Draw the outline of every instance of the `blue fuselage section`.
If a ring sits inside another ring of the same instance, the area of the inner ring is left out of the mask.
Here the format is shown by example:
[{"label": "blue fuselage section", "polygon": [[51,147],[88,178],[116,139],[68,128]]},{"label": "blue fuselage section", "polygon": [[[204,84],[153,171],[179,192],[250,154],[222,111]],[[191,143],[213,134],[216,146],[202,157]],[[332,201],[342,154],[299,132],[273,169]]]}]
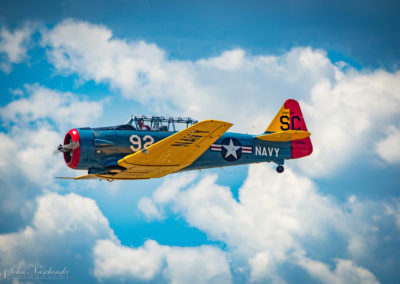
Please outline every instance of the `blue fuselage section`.
[{"label": "blue fuselage section", "polygon": [[[103,127],[101,128],[77,128],[80,137],[81,145],[80,157],[77,169],[87,169],[91,173],[104,173],[108,167],[118,166],[118,161],[127,155],[131,154],[148,147],[153,144],[177,132],[147,131],[141,131],[130,129],[120,129],[124,127]],[[271,142],[258,139],[253,135],[227,132],[222,136],[192,164],[181,170],[183,171],[245,164],[263,162],[275,162],[281,166],[285,159],[290,159],[291,155],[291,142]]]}]

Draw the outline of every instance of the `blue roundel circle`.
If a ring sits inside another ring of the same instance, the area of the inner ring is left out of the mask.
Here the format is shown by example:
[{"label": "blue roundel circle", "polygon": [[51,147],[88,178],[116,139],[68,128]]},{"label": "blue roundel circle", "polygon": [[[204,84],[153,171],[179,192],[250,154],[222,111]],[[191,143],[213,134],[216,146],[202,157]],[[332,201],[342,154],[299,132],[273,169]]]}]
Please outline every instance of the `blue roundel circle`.
[{"label": "blue roundel circle", "polygon": [[227,137],[229,138],[224,138],[221,143],[221,155],[224,160],[231,162],[236,161],[241,158],[242,154],[242,145],[238,139]]}]

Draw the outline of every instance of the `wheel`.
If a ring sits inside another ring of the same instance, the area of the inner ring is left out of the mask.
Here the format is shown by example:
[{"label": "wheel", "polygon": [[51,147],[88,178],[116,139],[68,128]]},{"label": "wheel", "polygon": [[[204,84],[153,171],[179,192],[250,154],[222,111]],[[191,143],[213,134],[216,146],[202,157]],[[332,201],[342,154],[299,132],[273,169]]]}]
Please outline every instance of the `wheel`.
[{"label": "wheel", "polygon": [[282,173],[284,171],[284,167],[281,165],[279,165],[276,169],[278,173]]}]

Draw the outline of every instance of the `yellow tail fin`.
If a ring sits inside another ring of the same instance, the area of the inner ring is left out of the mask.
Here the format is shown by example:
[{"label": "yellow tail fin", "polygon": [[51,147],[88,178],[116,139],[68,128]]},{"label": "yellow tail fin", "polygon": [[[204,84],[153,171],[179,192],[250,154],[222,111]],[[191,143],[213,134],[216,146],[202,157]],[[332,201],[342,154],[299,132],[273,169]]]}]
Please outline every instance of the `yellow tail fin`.
[{"label": "yellow tail fin", "polygon": [[285,100],[285,102],[263,135],[257,136],[258,139],[269,141],[274,141],[278,142],[291,141],[291,158],[294,159],[310,155],[313,151],[313,147],[311,142],[310,135],[308,131],[298,102],[292,99]]},{"label": "yellow tail fin", "polygon": [[282,105],[281,109],[278,112],[268,127],[265,132],[279,132],[283,131],[291,129],[290,128],[290,110],[289,108],[285,108],[285,105]]}]

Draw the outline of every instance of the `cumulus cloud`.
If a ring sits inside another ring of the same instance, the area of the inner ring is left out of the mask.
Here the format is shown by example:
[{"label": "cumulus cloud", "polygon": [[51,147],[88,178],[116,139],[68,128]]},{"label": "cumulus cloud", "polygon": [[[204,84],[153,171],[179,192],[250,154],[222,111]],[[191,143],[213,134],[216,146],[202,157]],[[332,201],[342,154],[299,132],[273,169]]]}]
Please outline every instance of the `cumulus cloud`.
[{"label": "cumulus cloud", "polygon": [[310,259],[303,256],[298,260],[298,264],[308,271],[310,275],[322,283],[333,283],[337,284],[356,283],[366,283],[375,284],[379,283],[374,275],[369,271],[364,268],[358,266],[354,264],[351,260],[339,259],[335,259],[336,266],[333,272],[329,267],[329,266],[321,262]]},{"label": "cumulus cloud", "polygon": [[385,210],[387,214],[394,217],[398,229],[400,229],[400,199],[396,199],[392,204],[386,204],[385,209],[387,210]]},{"label": "cumulus cloud", "polygon": [[[45,87],[37,85],[27,85],[26,90],[27,96],[12,101],[5,106],[0,108],[0,116],[3,124],[9,131],[6,133],[1,133],[3,150],[0,155],[3,162],[0,165],[1,171],[12,171],[19,175],[25,176],[29,178],[37,184],[46,185],[53,179],[54,175],[63,165],[62,159],[53,155],[55,148],[63,139],[64,132],[72,125],[84,125],[90,121],[95,120],[102,112],[102,102],[87,101],[71,93],[64,93],[49,89]],[[15,165],[11,168],[6,165]]]},{"label": "cumulus cloud", "polygon": [[[0,235],[0,263],[3,268],[9,268],[15,266],[22,266],[24,270],[34,266],[42,266],[46,268],[52,267],[57,270],[61,270],[65,267],[69,272],[84,268],[89,270],[91,263],[91,249],[94,245],[96,240],[107,238],[111,240],[118,241],[110,228],[108,221],[103,215],[93,200],[74,194],[68,194],[64,196],[54,193],[47,192],[37,199],[38,206],[33,218],[32,224],[28,226],[19,232]],[[69,279],[78,281],[77,274],[69,273]]]},{"label": "cumulus cloud", "polygon": [[349,159],[370,151],[370,144],[376,143],[376,132],[381,131],[378,125],[393,124],[393,120],[398,119],[398,110],[400,106],[400,96],[398,92],[400,79],[400,72],[392,73],[381,70],[364,72],[349,68],[340,69],[339,65],[332,63],[324,50],[298,47],[280,55],[252,55],[239,48],[223,52],[219,56],[200,59],[196,61],[169,59],[163,50],[154,44],[141,41],[131,41],[114,38],[111,31],[106,27],[69,19],[62,22],[52,29],[43,34],[44,41],[50,61],[63,75],[75,73],[86,80],[109,83],[111,87],[120,90],[123,95],[150,106],[157,112],[192,116],[202,119],[213,118],[235,122],[234,130],[253,133],[262,133],[286,98],[299,99],[304,111],[306,121],[311,132],[315,151],[308,161],[301,163],[300,168],[310,176],[329,175],[344,166]]},{"label": "cumulus cloud", "polygon": [[41,196],[37,198],[38,205],[31,224],[19,232],[4,234],[0,234],[0,264],[2,268],[20,267],[27,270],[33,267],[52,268],[56,270],[61,270],[65,267],[68,272],[68,277],[71,281],[91,280],[87,272],[94,266],[93,274],[98,280],[111,279],[136,279],[161,282],[178,283],[187,283],[189,280],[194,283],[231,283],[230,269],[227,256],[222,250],[214,246],[186,247],[177,247],[163,246],[152,240],[146,241],[142,247],[134,248],[121,245],[110,226],[108,221],[103,215],[94,200],[71,193],[64,196],[56,193],[47,192]]},{"label": "cumulus cloud", "polygon": [[[284,280],[278,271],[278,265],[287,262],[298,262],[294,255],[301,252],[310,243],[330,242],[329,232],[334,231],[347,246],[348,255],[360,259],[374,252],[379,226],[379,220],[388,216],[385,212],[385,205],[372,202],[361,202],[354,196],[350,197],[344,208],[334,198],[320,194],[314,184],[308,179],[289,170],[283,175],[277,175],[268,165],[251,165],[248,176],[239,191],[239,202],[234,198],[229,188],[216,184],[216,175],[207,175],[192,185],[192,175],[183,175],[170,177],[154,192],[151,198],[145,196],[142,200],[149,202],[161,213],[168,208],[184,218],[189,224],[208,234],[209,238],[226,243],[229,252],[233,255],[233,266],[237,267],[242,266],[246,267],[248,279],[255,282],[269,280],[278,282]],[[358,266],[349,266],[347,270],[354,269],[357,276]],[[151,217],[146,209],[139,207],[147,217]],[[360,269],[371,274],[368,270],[361,267]],[[169,196],[161,199],[160,196]],[[153,217],[157,219],[159,215]]]},{"label": "cumulus cloud", "polygon": [[387,131],[387,135],[384,139],[379,141],[376,145],[375,149],[380,158],[390,164],[399,164],[400,162],[400,129],[399,129],[393,125],[392,125],[388,127]]},{"label": "cumulus cloud", "polygon": [[203,245],[199,247],[172,247],[167,251],[166,258],[167,266],[164,272],[166,278],[170,280],[171,283],[186,283],[190,282],[197,283],[231,283],[231,275],[228,260],[225,253],[216,247]]},{"label": "cumulus cloud", "polygon": [[95,266],[94,275],[98,278],[103,278],[115,276],[124,277],[132,277],[144,280],[150,280],[160,271],[164,254],[163,248],[154,241],[147,241],[141,248],[131,248],[119,245],[109,240],[98,240],[94,249],[94,254]]},{"label": "cumulus cloud", "polygon": [[13,31],[13,32],[3,27],[0,33],[0,54],[3,53],[6,59],[0,63],[0,69],[7,73],[11,71],[11,65],[15,63],[20,63],[27,58],[27,54],[29,42],[34,29],[31,25],[27,24],[22,27]]},{"label": "cumulus cloud", "polygon": [[302,106],[306,120],[312,133],[312,139],[314,146],[314,153],[308,158],[301,162],[301,168],[310,175],[315,176],[332,173],[351,158],[357,157],[361,153],[368,154],[372,153],[377,139],[382,134],[382,126],[387,125],[398,119],[398,110],[400,106],[400,94],[396,91],[400,86],[400,72],[390,73],[383,71],[377,71],[370,73],[365,73],[353,71],[347,74],[342,73],[334,84],[327,81],[322,81],[313,87],[309,101],[304,101]]},{"label": "cumulus cloud", "polygon": [[2,230],[10,231],[17,228],[32,216],[34,208],[32,200],[40,194],[44,188],[57,189],[54,177],[67,170],[61,157],[53,155],[56,146],[63,141],[63,136],[70,125],[85,124],[99,116],[102,111],[102,102],[90,102],[71,93],[62,93],[37,85],[26,85],[25,90],[25,95],[0,108],[0,117],[6,132],[0,132],[0,145],[2,150],[0,154],[0,205],[0,211],[5,218],[0,221]]},{"label": "cumulus cloud", "polygon": [[234,50],[223,52],[220,56],[208,59],[201,59],[197,62],[200,66],[209,67],[221,70],[230,71],[234,71],[239,69],[243,64],[245,60],[245,53],[243,50],[239,49],[234,49]]},{"label": "cumulus cloud", "polygon": [[4,107],[0,108],[1,112],[1,118],[3,122],[11,122],[14,124],[26,124],[30,122],[37,123],[44,120],[51,120],[57,128],[62,128],[68,125],[83,125],[90,121],[94,121],[102,112],[102,101],[89,101],[82,96],[68,92],[61,92],[44,87],[37,84],[32,85],[25,85],[25,89],[28,96],[14,100]]},{"label": "cumulus cloud", "polygon": [[[182,185],[181,189],[188,184],[181,181],[189,178],[184,175],[167,179],[162,186],[154,192],[152,200],[157,206],[171,203],[174,210],[183,214],[189,223],[208,233],[213,238],[227,242],[233,248],[239,249],[244,254],[255,252],[265,249],[278,258],[282,256],[282,252],[293,245],[293,233],[299,236],[308,233],[317,235],[323,226],[324,220],[340,212],[336,210],[332,200],[317,194],[314,186],[308,179],[298,176],[289,170],[285,177],[278,175],[266,165],[250,166],[248,177],[239,191],[239,203],[234,199],[229,188],[221,186],[216,183],[217,175],[207,175],[197,183],[186,190],[174,189],[175,193],[174,198],[162,199],[155,197],[164,195],[163,191],[172,191],[173,184]],[[280,240],[277,247],[273,239]],[[312,212],[322,212],[316,216]],[[279,225],[279,229],[270,229]],[[270,181],[266,184],[264,180]],[[319,226],[314,225],[319,222]]]},{"label": "cumulus cloud", "polygon": [[166,179],[161,186],[154,193],[152,198],[144,197],[139,200],[138,205],[138,209],[145,215],[148,220],[160,220],[165,218],[165,212],[163,212],[163,207],[158,205],[169,202],[174,200],[179,192],[180,188],[184,187],[193,182],[197,175],[194,173],[186,173],[174,177]]},{"label": "cumulus cloud", "polygon": [[[146,43],[142,41],[129,43],[126,40],[112,39],[112,32],[104,26],[99,26],[84,22],[70,20],[66,20],[43,35],[43,44],[53,47],[48,53],[50,61],[54,64],[56,68],[69,73],[75,72],[81,75],[85,79],[93,79],[97,82],[105,81],[110,83],[116,87],[123,88],[126,93],[136,91],[136,88],[144,84],[148,78],[154,78],[163,77],[163,70],[159,70],[157,67],[164,58],[164,54],[156,45]],[[64,40],[69,38],[68,42]]]},{"label": "cumulus cloud", "polygon": [[[153,44],[140,41],[135,42],[113,38],[112,31],[105,27],[74,20],[65,20],[54,28],[43,34],[44,43],[48,48],[49,59],[59,71],[67,74],[76,73],[87,80],[110,83],[112,87],[118,88],[125,96],[146,103],[150,103],[158,110],[172,110],[178,108],[179,113],[183,112],[206,117],[211,114],[217,118],[232,118],[232,109],[241,118],[247,116],[248,120],[239,126],[244,127],[257,118],[238,107],[244,105],[252,107],[252,111],[263,118],[274,115],[268,111],[276,111],[282,101],[279,96],[301,96],[300,90],[308,90],[319,80],[319,76],[333,76],[335,69],[328,60],[324,51],[298,48],[280,57],[272,56],[252,56],[239,49],[224,52],[221,56],[194,61],[169,60],[162,49]],[[267,121],[262,120],[259,132],[265,128]]]},{"label": "cumulus cloud", "polygon": [[231,283],[231,278],[228,261],[224,252],[218,248],[211,246],[189,247],[177,247],[163,246],[152,240],[147,240],[142,247],[132,248],[120,245],[110,240],[98,240],[94,249],[95,266],[94,275],[99,279],[111,278],[126,279],[154,280],[158,277],[164,277],[170,283]]},{"label": "cumulus cloud", "polygon": [[93,271],[93,276],[99,280],[110,279],[136,279],[160,282],[179,283],[187,283],[189,280],[194,283],[231,283],[230,268],[226,254],[220,249],[213,246],[185,247],[177,247],[163,246],[152,240],[146,241],[142,247],[135,248],[123,246],[115,235],[108,222],[94,200],[72,193],[63,196],[53,192],[46,192],[36,199],[37,207],[31,224],[27,226],[22,230],[14,233],[0,234],[0,265],[5,269],[20,267],[24,270],[31,270],[37,267],[47,269],[60,270],[66,269],[68,279],[72,281],[93,281],[88,271]]},{"label": "cumulus cloud", "polygon": [[145,197],[144,197],[140,199],[138,203],[138,209],[144,214],[148,221],[149,220],[162,220],[164,217],[164,215],[160,210],[155,204],[152,199]]}]

